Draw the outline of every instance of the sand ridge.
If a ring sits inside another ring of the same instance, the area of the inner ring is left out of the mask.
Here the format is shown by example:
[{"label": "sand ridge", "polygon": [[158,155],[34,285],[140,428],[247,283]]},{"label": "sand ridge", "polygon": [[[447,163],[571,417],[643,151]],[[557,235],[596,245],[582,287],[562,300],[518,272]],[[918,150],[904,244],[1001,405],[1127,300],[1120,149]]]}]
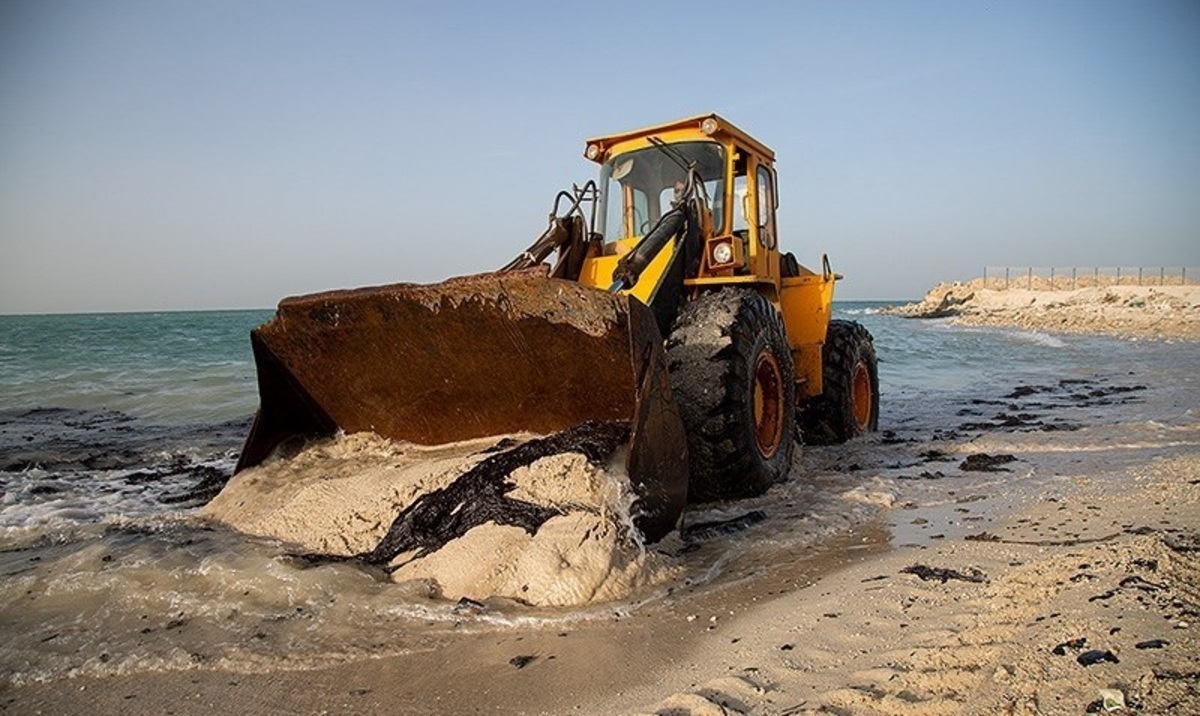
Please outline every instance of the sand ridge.
[{"label": "sand ridge", "polygon": [[949,318],[962,325],[1000,326],[1069,333],[1100,333],[1129,338],[1200,340],[1200,285],[1162,286],[1142,286],[1120,285],[1081,288],[1072,290],[1031,290],[1023,288],[996,289],[983,287],[980,279],[967,282],[942,283],[930,290],[920,302],[884,309],[885,313],[914,318]]}]

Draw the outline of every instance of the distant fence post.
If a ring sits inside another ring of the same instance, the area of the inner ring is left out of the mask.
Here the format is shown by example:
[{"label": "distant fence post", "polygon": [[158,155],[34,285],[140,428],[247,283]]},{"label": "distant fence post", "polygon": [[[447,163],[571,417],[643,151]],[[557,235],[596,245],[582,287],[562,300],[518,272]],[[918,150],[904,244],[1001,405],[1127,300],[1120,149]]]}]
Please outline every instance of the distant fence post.
[{"label": "distant fence post", "polygon": [[[1092,282],[1088,284],[1087,273],[1089,267],[1070,266],[1070,280],[1068,285],[1065,266],[1061,272],[1058,267],[1053,265],[1037,267],[1031,265],[995,267],[984,265],[982,275],[982,287],[991,290],[1007,290],[1019,288],[1020,273],[1025,272],[1025,289],[1032,291],[1058,291],[1060,280],[1063,285],[1061,290],[1078,290],[1093,287],[1133,286],[1144,287],[1154,287],[1154,266],[1091,266]],[[1158,285],[1200,285],[1200,277],[1196,277],[1196,267],[1179,266],[1178,279],[1172,278],[1168,281],[1168,267],[1161,265],[1158,269]],[[1193,268],[1193,276],[1189,284],[1188,268]],[[996,281],[996,289],[991,288],[991,281]],[[1003,267],[1003,279],[999,276]],[[1105,272],[1101,278],[1101,268]],[[979,281],[978,276],[971,281]]]}]

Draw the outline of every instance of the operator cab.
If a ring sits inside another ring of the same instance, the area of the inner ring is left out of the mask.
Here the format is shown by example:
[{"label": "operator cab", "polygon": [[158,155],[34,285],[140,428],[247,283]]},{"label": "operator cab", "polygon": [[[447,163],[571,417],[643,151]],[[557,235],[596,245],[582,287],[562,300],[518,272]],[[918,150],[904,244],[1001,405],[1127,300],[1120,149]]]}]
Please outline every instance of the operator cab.
[{"label": "operator cab", "polygon": [[[795,259],[779,255],[776,216],[778,197],[772,150],[717,115],[703,115],[636,131],[588,140],[584,156],[600,165],[597,206],[592,231],[597,240],[593,249],[595,258],[609,258],[627,253],[649,234],[672,205],[676,189],[686,177],[685,165],[694,165],[712,219],[710,233],[702,238],[704,260],[697,274],[689,273],[688,281],[750,277],[773,282],[797,273]],[[601,286],[605,277],[603,269],[595,277]]]},{"label": "operator cab", "polygon": [[725,182],[726,152],[721,144],[709,141],[693,141],[671,144],[672,153],[653,145],[614,156],[602,165],[600,173],[600,204],[595,231],[602,236],[606,246],[615,248],[616,242],[646,235],[678,198],[686,180],[686,173],[678,160],[694,165],[701,180],[712,211],[714,230],[721,234],[724,223],[723,208]]}]

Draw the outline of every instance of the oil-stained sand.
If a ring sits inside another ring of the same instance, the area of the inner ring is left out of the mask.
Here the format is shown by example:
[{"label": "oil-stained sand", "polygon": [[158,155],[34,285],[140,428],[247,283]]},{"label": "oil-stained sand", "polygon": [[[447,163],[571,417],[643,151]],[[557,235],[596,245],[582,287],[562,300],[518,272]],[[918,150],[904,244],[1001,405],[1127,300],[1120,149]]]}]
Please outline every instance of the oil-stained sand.
[{"label": "oil-stained sand", "polygon": [[382,567],[395,582],[426,582],[430,593],[451,600],[482,600],[501,597],[536,606],[576,606],[623,599],[670,576],[672,569],[642,546],[631,517],[634,496],[619,461],[630,431],[623,423],[587,424],[544,438],[525,438],[483,449],[480,442],[430,449],[390,442],[369,434],[357,434],[314,445],[288,460],[274,460],[236,475],[219,496],[204,509],[207,516],[247,533],[282,540],[299,548],[298,556],[312,563],[347,561]]}]

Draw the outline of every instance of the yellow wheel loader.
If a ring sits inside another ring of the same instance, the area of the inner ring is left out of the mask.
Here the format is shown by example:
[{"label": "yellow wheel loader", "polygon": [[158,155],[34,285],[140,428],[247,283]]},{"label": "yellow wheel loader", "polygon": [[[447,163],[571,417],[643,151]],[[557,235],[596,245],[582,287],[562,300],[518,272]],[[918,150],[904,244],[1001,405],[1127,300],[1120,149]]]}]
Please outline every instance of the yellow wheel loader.
[{"label": "yellow wheel loader", "polygon": [[819,271],[808,270],[779,248],[777,185],[773,151],[715,113],[586,141],[584,155],[601,166],[598,179],[557,195],[547,230],[528,249],[499,271],[427,285],[399,284],[285,298],[270,321],[251,333],[261,404],[236,470],[257,465],[286,443],[367,430],[385,437],[430,445],[512,433],[549,433],[591,422],[626,424],[629,436],[624,461],[638,500],[636,523],[651,543],[677,527],[686,503],[755,495],[787,477],[797,432],[811,442],[835,443],[878,428],[878,377],[871,335],[856,323],[829,320],[836,276],[824,256]]}]

